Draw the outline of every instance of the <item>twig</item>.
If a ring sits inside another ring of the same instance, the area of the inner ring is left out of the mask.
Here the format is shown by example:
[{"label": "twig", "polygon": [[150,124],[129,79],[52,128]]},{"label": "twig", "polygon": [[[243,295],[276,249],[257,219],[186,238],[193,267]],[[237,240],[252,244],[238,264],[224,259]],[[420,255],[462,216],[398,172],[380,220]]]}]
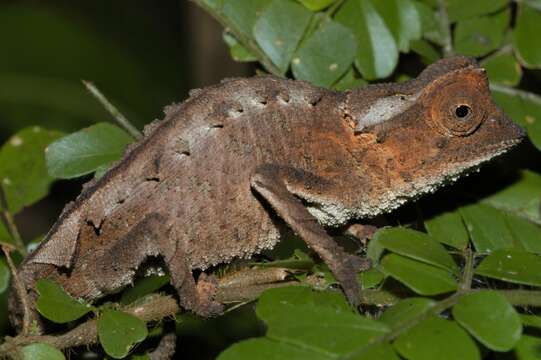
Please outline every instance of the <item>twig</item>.
[{"label": "twig", "polygon": [[444,37],[443,41],[444,41],[443,51],[445,56],[452,56],[454,53],[452,42],[451,32],[450,25],[448,17],[446,1],[444,0],[438,0],[438,11],[440,19],[440,26]]},{"label": "twig", "polygon": [[541,96],[530,92],[521,90],[507,86],[503,85],[495,84],[490,84],[490,90],[498,91],[512,96],[518,96],[524,99],[526,99],[536,104],[541,106]]},{"label": "twig", "polygon": [[470,290],[473,277],[474,267],[474,258],[475,260],[474,254],[470,247],[469,247],[464,250],[465,263],[464,267],[462,279],[460,285],[460,290]]},{"label": "twig", "polygon": [[4,253],[9,267],[12,274],[12,277],[21,302],[23,309],[23,324],[21,332],[23,336],[29,333],[31,324],[30,319],[30,314],[31,314],[29,305],[28,296],[26,291],[21,281],[15,266],[10,256],[10,252],[13,248],[2,244],[1,248]]},{"label": "twig", "polygon": [[104,107],[113,117],[118,123],[121,126],[133,137],[137,140],[141,139],[143,135],[134,125],[132,125],[126,117],[108,100],[92,82],[81,80],[82,82],[88,90]]},{"label": "twig", "polygon": [[196,4],[216,19],[224,28],[235,36],[239,42],[249,50],[257,59],[260,64],[270,73],[277,76],[284,77],[284,75],[280,69],[270,60],[253,39],[246,35],[232,23],[229,23],[220,9],[211,7],[203,0],[191,0]]},{"label": "twig", "polygon": [[8,209],[7,199],[5,192],[2,186],[0,184],[0,202],[1,216],[4,223],[14,242],[17,249],[23,256],[27,256],[27,252],[24,243],[16,225],[14,218],[12,214]]}]

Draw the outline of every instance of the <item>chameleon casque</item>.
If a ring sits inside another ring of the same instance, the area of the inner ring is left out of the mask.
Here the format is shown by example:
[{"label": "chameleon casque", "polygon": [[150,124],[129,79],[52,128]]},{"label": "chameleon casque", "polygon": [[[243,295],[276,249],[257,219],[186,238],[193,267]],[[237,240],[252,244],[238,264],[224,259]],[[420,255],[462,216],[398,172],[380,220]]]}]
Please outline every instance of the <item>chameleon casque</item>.
[{"label": "chameleon casque", "polygon": [[[219,312],[220,306],[205,289],[212,281],[202,273],[197,283],[191,273],[239,258],[248,258],[274,246],[279,241],[279,227],[285,224],[300,236],[326,263],[339,281],[349,303],[359,304],[359,290],[356,278],[360,258],[346,252],[325,232],[325,227],[339,227],[354,219],[370,218],[393,210],[409,200],[434,190],[516,145],[525,134],[491,100],[486,74],[472,58],[451,57],[431,65],[416,78],[402,84],[379,84],[344,92],[337,92],[312,86],[308,83],[267,76],[226,80],[218,85],[192,92],[191,97],[183,103],[166,108],[165,120],[146,126],[144,139],[127,150],[123,158],[102,178],[87,184],[77,200],[67,206],[42,243],[19,267],[19,274],[32,302],[36,299],[34,284],[40,277],[54,280],[73,296],[91,301],[118,291],[132,283],[139,266],[152,257],[161,258],[170,273],[172,285],[177,289],[181,306],[204,316]],[[10,299],[11,321],[20,325],[22,309],[18,292],[13,288]],[[32,303],[33,319],[39,318]]]}]

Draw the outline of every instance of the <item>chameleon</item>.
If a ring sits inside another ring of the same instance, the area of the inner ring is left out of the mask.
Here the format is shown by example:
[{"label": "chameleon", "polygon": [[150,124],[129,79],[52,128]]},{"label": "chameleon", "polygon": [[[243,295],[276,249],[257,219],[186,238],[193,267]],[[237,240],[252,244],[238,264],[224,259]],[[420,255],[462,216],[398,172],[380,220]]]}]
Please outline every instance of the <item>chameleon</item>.
[{"label": "chameleon", "polygon": [[[443,59],[427,67],[418,77],[403,83],[376,84],[343,92],[316,87],[307,82],[268,76],[229,79],[217,85],[191,92],[188,100],[165,108],[165,119],[146,125],[143,139],[127,149],[122,159],[102,177],[87,184],[75,201],[67,205],[41,244],[19,266],[18,273],[31,303],[32,319],[37,319],[35,282],[43,277],[55,281],[74,297],[94,301],[123,289],[133,283],[139,269],[150,259],[159,259],[168,271],[182,308],[203,316],[220,313],[221,304],[214,299],[216,281],[204,272],[215,265],[251,257],[275,246],[280,239],[280,228],[289,227],[327,264],[351,305],[359,305],[360,294],[356,273],[367,265],[360,257],[347,252],[334,241],[326,230],[393,211],[408,201],[436,190],[513,147],[524,137],[524,131],[510,120],[491,99],[486,72],[471,58],[458,56]],[[20,326],[22,315],[21,296],[14,286],[9,299],[11,322]]]}]

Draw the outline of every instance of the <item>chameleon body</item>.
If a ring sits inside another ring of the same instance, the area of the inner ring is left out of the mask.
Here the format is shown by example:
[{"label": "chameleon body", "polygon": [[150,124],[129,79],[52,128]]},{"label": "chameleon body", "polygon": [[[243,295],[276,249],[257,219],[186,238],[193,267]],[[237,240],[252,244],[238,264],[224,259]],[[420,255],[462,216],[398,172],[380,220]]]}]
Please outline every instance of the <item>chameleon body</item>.
[{"label": "chameleon body", "polygon": [[[343,225],[353,219],[368,218],[393,210],[408,201],[454,180],[461,174],[504,152],[520,141],[524,132],[511,122],[491,100],[485,72],[470,58],[456,57],[442,60],[430,66],[417,78],[405,83],[376,85],[345,92],[337,92],[315,87],[306,82],[267,77],[232,79],[215,86],[193,92],[184,103],[167,107],[165,119],[146,127],[144,139],[127,150],[123,158],[102,178],[87,185],[75,202],[67,206],[43,242],[20,266],[19,274],[32,300],[36,298],[34,285],[38,278],[49,278],[59,283],[73,296],[92,301],[118,291],[132,283],[139,267],[149,258],[161,258],[169,271],[183,307],[205,316],[220,311],[211,294],[197,286],[191,271],[251,256],[274,246],[279,239],[279,229],[284,223],[296,232],[329,266],[352,304],[359,304],[359,291],[355,275],[360,262],[337,245],[323,228]],[[22,316],[18,293],[13,289],[10,301],[11,320],[17,324]]]}]

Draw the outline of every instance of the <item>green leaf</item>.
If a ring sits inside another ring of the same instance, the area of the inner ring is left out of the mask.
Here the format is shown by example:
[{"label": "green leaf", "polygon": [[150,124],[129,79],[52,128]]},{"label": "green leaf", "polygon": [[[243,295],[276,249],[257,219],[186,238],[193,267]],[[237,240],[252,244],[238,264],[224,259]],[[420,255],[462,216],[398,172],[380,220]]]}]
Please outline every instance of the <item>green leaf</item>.
[{"label": "green leaf", "polygon": [[154,276],[148,276],[138,280],[133,287],[127,289],[123,291],[120,301],[123,304],[129,304],[142,297],[151,293],[155,292],[162,287],[169,283],[169,276],[163,275],[165,276],[152,275]]},{"label": "green leaf", "polygon": [[421,27],[422,31],[423,38],[441,46],[445,43],[445,37],[442,31],[442,28],[440,24],[439,15],[437,12],[427,5],[418,1],[414,3],[420,16]]},{"label": "green leaf", "polygon": [[420,39],[422,34],[421,23],[421,17],[414,2],[411,0],[388,0],[384,1],[375,1],[373,4],[383,19],[386,25],[391,32],[397,44],[399,50],[403,52],[408,52],[410,47],[410,41]]},{"label": "green leaf", "polygon": [[231,57],[236,61],[241,62],[249,62],[258,60],[255,55],[254,55],[237,40],[230,32],[224,31],[223,36],[224,40],[229,47]]},{"label": "green leaf", "polygon": [[485,59],[481,62],[481,66],[485,68],[490,81],[493,83],[498,83],[510,86],[516,86],[520,81],[522,74],[522,69],[512,53],[506,52],[504,53],[498,53]]},{"label": "green leaf", "polygon": [[447,271],[395,254],[389,254],[383,257],[380,265],[380,269],[383,273],[396,279],[401,282],[420,295],[435,295],[450,292],[457,289],[457,284],[453,276]]},{"label": "green leaf", "polygon": [[514,352],[516,360],[540,360],[541,358],[540,347],[541,349],[541,338],[527,335],[524,335],[519,341],[516,347]]},{"label": "green leaf", "polygon": [[469,236],[462,220],[461,216],[458,212],[454,211],[452,212],[447,212],[439,214],[425,221],[424,224],[429,235],[433,238],[440,242],[458,249],[465,249],[469,242]]},{"label": "green leaf", "polygon": [[312,349],[308,347],[303,347],[297,346],[283,342],[265,338],[257,338],[242,341],[234,344],[219,355],[217,360],[248,360],[255,359],[278,360],[288,359],[289,360],[327,360],[336,359],[335,355],[324,352],[317,349]]},{"label": "green leaf", "polygon": [[471,335],[488,348],[492,350],[504,352],[512,349],[521,337],[522,327],[520,317],[511,304],[509,304],[504,296],[496,292],[490,291],[481,291],[474,293],[462,296],[452,310],[453,317],[459,324],[469,331]]},{"label": "green leaf", "polygon": [[327,7],[335,1],[336,0],[299,0],[305,7],[314,12],[319,11]]},{"label": "green leaf", "polygon": [[410,42],[411,50],[421,56],[422,60],[424,64],[430,64],[436,61],[441,58],[441,55],[436,48],[427,41],[420,39],[422,40],[414,40]]},{"label": "green leaf", "polygon": [[66,136],[48,146],[46,150],[46,157],[49,174],[57,178],[68,179],[88,174],[93,172],[101,166],[117,160],[121,157],[125,147],[134,140],[123,130],[114,125],[107,123],[99,123]]},{"label": "green leaf", "polygon": [[310,270],[314,266],[314,262],[312,258],[302,251],[298,249],[295,249],[293,254],[289,258],[276,260],[267,262],[261,262],[253,263],[254,266],[265,267],[278,267],[292,269]]},{"label": "green leaf", "polygon": [[541,33],[541,12],[529,6],[525,3],[520,3],[518,6],[518,15],[516,19],[516,25],[512,34],[513,45],[518,59],[522,65],[528,68],[537,68],[541,67],[541,38],[537,35]]},{"label": "green leaf", "polygon": [[24,207],[32,204],[42,199],[48,194],[49,188],[54,179],[47,174],[47,170],[45,164],[45,148],[53,141],[62,136],[61,132],[53,131],[49,131],[37,126],[26,128],[13,135],[0,149],[0,183],[5,193],[9,210],[13,213],[17,213]]},{"label": "green leaf", "polygon": [[516,243],[520,244],[521,248],[529,252],[541,254],[541,229],[538,225],[534,224],[529,221],[514,215],[510,214],[506,214],[506,223],[508,227],[513,235]]},{"label": "green leaf", "polygon": [[510,248],[514,247],[514,241],[513,236],[506,224],[504,214],[499,210],[484,204],[475,204],[460,208],[461,213],[472,240],[477,251],[482,252],[492,251],[505,248]]},{"label": "green leaf", "polygon": [[98,319],[97,327],[98,329],[98,336],[100,343],[108,355],[116,359],[122,358],[126,356],[136,343],[143,341],[147,336],[148,332],[145,323],[137,317],[117,310],[105,309]]},{"label": "green leaf", "polygon": [[77,301],[64,291],[62,287],[52,281],[45,279],[41,279],[36,282],[36,286],[39,296],[36,305],[37,309],[41,315],[54,322],[59,323],[66,323],[78,319],[92,310],[92,306],[81,301]]},{"label": "green leaf", "polygon": [[348,357],[348,359],[361,360],[375,359],[380,360],[400,360],[399,356],[395,352],[390,344],[386,343],[383,343],[378,345],[372,345],[365,349],[362,349],[358,356]]},{"label": "green leaf", "polygon": [[355,57],[357,45],[354,34],[347,28],[342,25],[331,20],[323,22],[319,27],[308,39],[304,40],[294,56],[292,62],[292,70],[295,78],[309,81],[319,86],[329,87],[345,73],[352,63]]},{"label": "green leaf", "polygon": [[509,249],[507,250],[498,250],[487,256],[479,265],[475,271],[476,274],[508,282],[536,286],[541,286],[541,257],[537,255],[522,251]]},{"label": "green leaf", "polygon": [[454,32],[454,46],[457,52],[465,55],[474,56],[483,56],[498,48],[502,42],[506,28],[508,27],[510,14],[508,9],[497,14],[493,15],[459,21],[456,26]]},{"label": "green leaf", "polygon": [[264,8],[270,4],[272,0],[223,0],[223,4],[222,11],[230,26],[236,29],[245,36],[249,38],[253,38],[253,32],[256,21],[261,14]]},{"label": "green leaf", "polygon": [[519,173],[519,177],[514,182],[495,194],[484,199],[485,202],[497,208],[507,211],[541,225],[541,219],[539,213],[541,194],[541,175],[529,170],[523,170]]},{"label": "green leaf", "polygon": [[416,317],[424,313],[432,307],[436,303],[433,300],[425,298],[416,298],[412,297],[399,302],[395,305],[385,310],[379,319],[381,321],[393,328],[397,328],[396,327],[406,323]]},{"label": "green leaf", "polygon": [[331,308],[338,312],[352,312],[353,310],[341,293],[337,291],[318,291],[306,286],[291,286],[289,287],[284,287],[268,290],[259,298],[258,307],[258,313],[266,314],[265,313],[270,305],[271,308],[281,301],[285,301],[290,305],[296,306],[323,307]]},{"label": "green leaf", "polygon": [[472,360],[481,359],[479,350],[475,343],[464,330],[454,322],[435,317],[432,317],[427,319],[397,338],[393,345],[398,352],[404,357],[409,360],[459,359],[462,360]]},{"label": "green leaf", "polygon": [[268,325],[267,337],[287,343],[337,355],[345,354],[359,347],[368,344],[370,340],[386,333],[389,329],[384,324],[359,316],[348,306],[344,306],[343,296],[338,300],[332,295],[323,295],[327,298],[322,301],[317,298],[326,293],[316,293],[305,288],[292,287],[293,290],[274,289],[265,292],[260,298],[256,310],[257,315]]},{"label": "green leaf", "polygon": [[466,0],[447,0],[446,2],[448,7],[447,10],[449,21],[453,22],[462,20],[477,16],[496,12],[498,10],[503,8],[508,4],[508,0],[478,0],[474,1]]},{"label": "green leaf", "polygon": [[378,232],[379,244],[383,247],[391,251],[404,256],[457,273],[458,273],[458,268],[453,259],[441,244],[428,235],[424,233],[409,229],[397,227],[398,228],[389,228]]},{"label": "green leaf", "polygon": [[370,0],[347,0],[336,15],[335,19],[351,29],[354,33],[359,43],[355,64],[365,79],[372,80],[388,77],[394,70],[397,64],[398,58],[398,49],[394,39],[390,31],[377,11]]},{"label": "green leaf", "polygon": [[333,87],[335,90],[342,91],[348,90],[364,86],[368,84],[366,81],[360,78],[356,77],[356,73],[354,69],[350,68],[345,75],[336,82]]},{"label": "green leaf", "polygon": [[533,327],[541,329],[541,318],[540,316],[530,315],[520,314],[520,316],[523,326],[528,327]]},{"label": "green leaf", "polygon": [[100,167],[97,167],[94,173],[94,179],[99,179],[104,176],[107,171],[112,167],[113,163],[112,161],[111,163],[107,163],[99,166]]},{"label": "green leaf", "polygon": [[144,353],[140,355],[131,355],[129,359],[132,360],[152,360],[148,353]]},{"label": "green leaf", "polygon": [[4,259],[5,258],[0,258],[0,294],[2,294],[8,288],[11,274],[10,275],[10,270]]},{"label": "green leaf", "polygon": [[273,0],[263,11],[261,15],[256,21],[254,31],[254,37],[261,48],[275,65],[279,68],[282,73],[286,72],[295,51],[310,21],[311,13],[301,5],[290,0]]},{"label": "green leaf", "polygon": [[495,84],[491,85],[492,95],[497,103],[516,123],[527,129],[528,136],[537,149],[541,151],[541,97],[535,94],[504,86]]},{"label": "green leaf", "polygon": [[358,274],[358,278],[361,285],[361,288],[364,289],[373,288],[379,285],[384,279],[385,278],[383,273],[374,268],[373,268],[366,271],[364,271]]},{"label": "green leaf", "polygon": [[23,360],[64,360],[65,358],[62,352],[51,345],[44,343],[32,343],[21,348],[21,354]]},{"label": "green leaf", "polygon": [[381,245],[380,241],[383,234],[383,238],[384,237],[389,228],[385,227],[383,228],[379,228],[376,232],[372,238],[368,243],[367,252],[367,256],[374,264],[378,264],[382,255],[386,249]]}]

